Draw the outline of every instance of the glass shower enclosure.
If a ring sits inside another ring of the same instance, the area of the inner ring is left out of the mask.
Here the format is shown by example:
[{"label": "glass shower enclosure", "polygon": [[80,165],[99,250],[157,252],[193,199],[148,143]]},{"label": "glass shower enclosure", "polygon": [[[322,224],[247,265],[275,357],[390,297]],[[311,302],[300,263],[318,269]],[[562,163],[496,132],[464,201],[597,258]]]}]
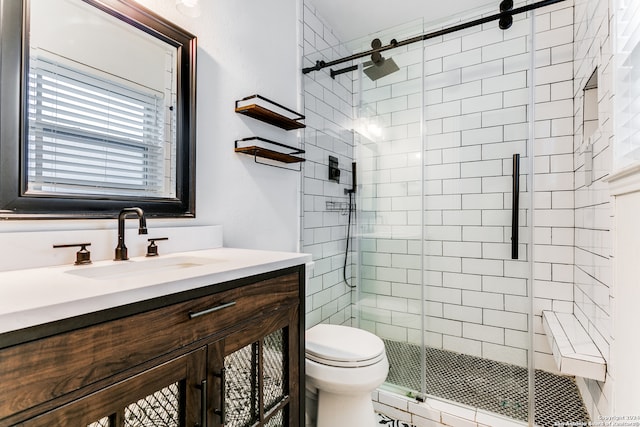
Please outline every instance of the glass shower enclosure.
[{"label": "glass shower enclosure", "polygon": [[[313,179],[331,146],[326,142],[348,141],[341,154],[345,190],[351,186],[351,161],[357,164],[357,185],[353,200],[340,188],[305,194],[304,216],[315,220],[303,222],[303,250],[308,249],[325,267],[310,282],[313,293],[306,323],[323,321],[348,323],[374,333],[384,340],[391,367],[385,388],[420,400],[439,399],[456,402],[522,422],[532,422],[533,391],[532,235],[533,105],[534,14],[524,13],[513,17],[513,26],[503,31],[496,20],[382,52],[383,61],[392,65],[385,72],[371,72],[379,58],[365,57],[322,71],[305,73],[305,112],[309,129],[305,130],[305,146],[312,163],[306,162],[305,183]],[[385,45],[495,14],[495,2],[484,2],[466,15],[435,23],[415,22],[328,49],[305,48],[304,66],[312,67],[319,58],[327,62],[350,53],[368,51],[378,39]],[[321,198],[328,206],[342,206],[341,218],[329,220],[330,211],[322,215],[333,227],[351,225],[351,235],[336,233],[336,246],[344,249],[349,239],[348,254],[335,250],[325,255],[313,240],[321,227],[316,212]],[[328,312],[327,290],[340,302],[348,294],[351,301],[347,315]],[[325,100],[334,95],[341,99],[339,107]],[[326,281],[344,275],[347,283]],[[344,217],[348,206],[350,222]]]}]

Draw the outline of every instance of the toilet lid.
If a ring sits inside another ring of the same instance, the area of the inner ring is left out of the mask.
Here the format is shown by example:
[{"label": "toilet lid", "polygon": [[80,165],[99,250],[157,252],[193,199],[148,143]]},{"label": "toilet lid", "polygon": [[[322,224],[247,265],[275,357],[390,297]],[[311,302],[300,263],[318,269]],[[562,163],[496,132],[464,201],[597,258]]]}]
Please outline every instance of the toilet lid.
[{"label": "toilet lid", "polygon": [[319,363],[341,367],[367,366],[376,363],[385,357],[385,351],[384,344],[380,338],[369,332],[348,326],[319,324],[306,331],[305,337],[306,341],[306,357]]}]

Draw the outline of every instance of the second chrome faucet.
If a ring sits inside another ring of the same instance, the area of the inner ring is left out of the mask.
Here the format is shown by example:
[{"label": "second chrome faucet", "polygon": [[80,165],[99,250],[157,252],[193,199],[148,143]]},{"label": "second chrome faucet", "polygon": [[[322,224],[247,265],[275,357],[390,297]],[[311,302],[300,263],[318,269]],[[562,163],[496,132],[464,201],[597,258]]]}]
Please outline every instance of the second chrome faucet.
[{"label": "second chrome faucet", "polygon": [[118,241],[117,246],[115,249],[115,256],[114,260],[118,261],[123,260],[128,260],[128,251],[125,242],[125,220],[128,214],[135,214],[139,220],[139,225],[138,234],[147,234],[146,221],[143,209],[137,207],[123,208],[118,215]]}]

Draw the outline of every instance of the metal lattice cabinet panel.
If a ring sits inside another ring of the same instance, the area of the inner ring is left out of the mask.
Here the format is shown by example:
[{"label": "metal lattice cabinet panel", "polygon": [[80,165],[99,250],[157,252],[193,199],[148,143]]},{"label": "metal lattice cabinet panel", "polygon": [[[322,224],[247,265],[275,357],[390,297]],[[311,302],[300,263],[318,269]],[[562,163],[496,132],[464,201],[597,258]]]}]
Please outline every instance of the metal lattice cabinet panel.
[{"label": "metal lattice cabinet panel", "polygon": [[281,329],[274,332],[264,338],[263,343],[263,385],[264,407],[265,411],[267,411],[275,406],[285,398],[287,393],[286,386],[286,372],[288,372],[287,359],[284,355],[286,351],[284,336],[284,330]]},{"label": "metal lattice cabinet panel", "polygon": [[224,367],[226,372],[225,391],[225,406],[226,420],[225,427],[240,427],[252,425],[259,419],[258,364],[258,343],[252,343],[231,354],[224,357]]},{"label": "metal lattice cabinet panel", "polygon": [[271,417],[265,425],[265,427],[280,427],[284,425],[284,413],[282,409],[275,414]]},{"label": "metal lattice cabinet panel", "polygon": [[[235,334],[225,345],[230,345],[229,352],[223,358],[224,373],[222,383],[224,387],[224,412],[221,416],[225,427],[239,427],[277,425],[286,426],[290,424],[289,416],[291,409],[291,387],[289,383],[289,367],[290,369],[288,327],[271,330],[267,335],[262,335],[265,325],[261,322],[256,322]],[[210,349],[215,353],[214,347],[210,345]]]},{"label": "metal lattice cabinet panel", "polygon": [[174,383],[131,404],[126,407],[124,419],[125,423],[125,427],[151,427],[155,426],[172,427],[180,427],[180,388],[179,383]]}]

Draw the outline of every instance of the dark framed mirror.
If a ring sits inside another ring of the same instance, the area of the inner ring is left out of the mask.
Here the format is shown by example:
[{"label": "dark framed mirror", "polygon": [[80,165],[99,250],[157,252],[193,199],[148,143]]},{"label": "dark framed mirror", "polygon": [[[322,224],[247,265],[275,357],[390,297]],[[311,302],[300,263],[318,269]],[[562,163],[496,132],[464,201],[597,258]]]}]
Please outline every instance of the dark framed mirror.
[{"label": "dark framed mirror", "polygon": [[140,206],[149,217],[195,217],[195,137],[196,37],[130,0],[0,0],[0,219],[74,218],[109,218],[127,206]]}]

